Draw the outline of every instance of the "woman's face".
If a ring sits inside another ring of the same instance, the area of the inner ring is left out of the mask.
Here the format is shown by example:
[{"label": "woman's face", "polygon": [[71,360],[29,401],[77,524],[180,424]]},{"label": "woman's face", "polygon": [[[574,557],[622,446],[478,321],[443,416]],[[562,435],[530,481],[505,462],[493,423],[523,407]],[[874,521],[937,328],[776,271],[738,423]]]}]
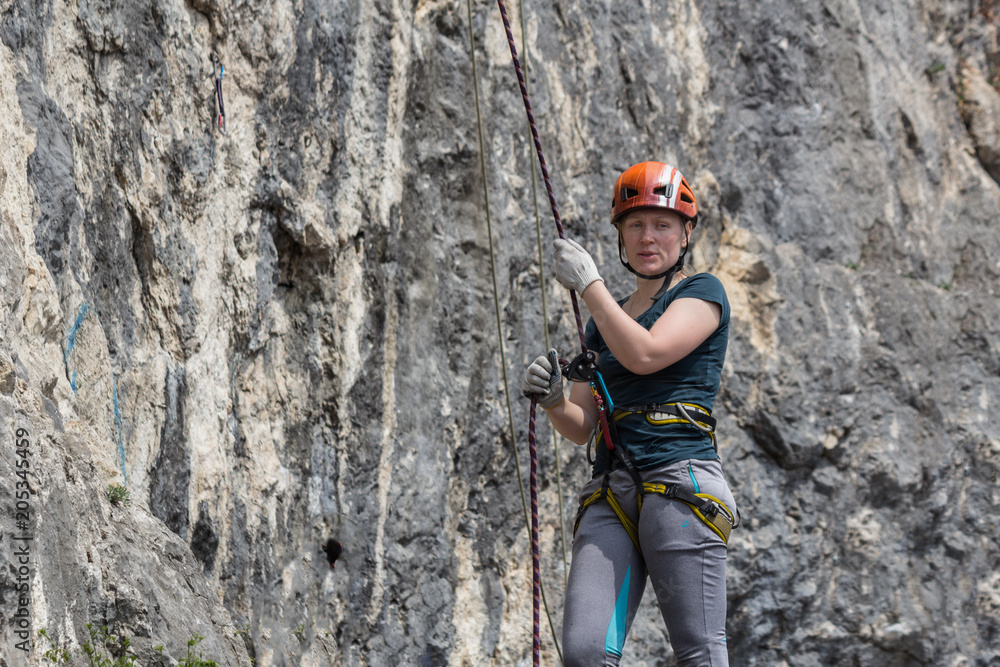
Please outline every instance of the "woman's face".
[{"label": "woman's face", "polygon": [[691,222],[685,222],[677,213],[663,209],[649,208],[630,212],[619,222],[622,241],[628,262],[637,272],[648,275],[655,275],[668,270],[676,263],[691,231]]}]

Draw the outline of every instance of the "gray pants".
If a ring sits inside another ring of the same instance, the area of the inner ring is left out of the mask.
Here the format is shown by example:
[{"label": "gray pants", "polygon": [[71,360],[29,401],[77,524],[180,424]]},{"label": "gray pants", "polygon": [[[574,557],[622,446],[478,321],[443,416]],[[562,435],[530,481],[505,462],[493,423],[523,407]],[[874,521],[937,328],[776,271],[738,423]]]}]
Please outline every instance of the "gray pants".
[{"label": "gray pants", "polygon": [[[626,637],[642,597],[648,572],[679,666],[728,666],[725,627],[727,603],[725,573],[726,544],[686,504],[651,493],[645,494],[641,516],[637,516],[635,482],[625,470],[612,471],[609,486],[624,510],[638,525],[641,555],[607,501],[599,501],[586,508],[574,540],[572,562],[565,601],[563,636],[564,659],[566,667],[618,665]],[[735,512],[736,505],[717,461],[689,460],[640,473],[644,482],[681,485],[689,491],[711,494]],[[591,480],[580,493],[581,500],[602,487],[602,476]]]}]

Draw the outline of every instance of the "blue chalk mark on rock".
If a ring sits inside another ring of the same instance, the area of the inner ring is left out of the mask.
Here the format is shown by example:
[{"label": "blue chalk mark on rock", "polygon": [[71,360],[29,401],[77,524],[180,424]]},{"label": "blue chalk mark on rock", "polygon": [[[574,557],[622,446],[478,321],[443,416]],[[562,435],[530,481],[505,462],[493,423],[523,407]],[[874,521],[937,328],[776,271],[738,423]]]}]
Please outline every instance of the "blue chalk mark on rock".
[{"label": "blue chalk mark on rock", "polygon": [[68,359],[76,344],[76,337],[79,330],[82,325],[89,308],[85,302],[80,307],[78,315],[68,334],[67,339],[66,348],[64,352],[64,363],[68,363]]},{"label": "blue chalk mark on rock", "polygon": [[120,407],[117,388],[117,379],[113,377],[113,399],[116,435],[118,451],[120,461],[121,471],[125,485],[128,486],[125,462],[125,453],[123,440],[121,412]]},{"label": "blue chalk mark on rock", "polygon": [[89,309],[88,305],[84,302],[80,307],[77,317],[67,336],[66,346],[64,352],[64,364],[70,376],[70,382],[72,390],[76,392],[78,388],[76,370],[70,372],[69,365],[69,357],[75,347],[77,335]]}]

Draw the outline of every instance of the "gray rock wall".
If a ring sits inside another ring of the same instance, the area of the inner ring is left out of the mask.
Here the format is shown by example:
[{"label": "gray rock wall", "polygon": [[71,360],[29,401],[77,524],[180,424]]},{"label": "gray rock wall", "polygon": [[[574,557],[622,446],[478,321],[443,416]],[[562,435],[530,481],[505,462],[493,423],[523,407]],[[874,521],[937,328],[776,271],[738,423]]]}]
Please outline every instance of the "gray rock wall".
[{"label": "gray rock wall", "polygon": [[[554,233],[543,191],[535,195],[526,123],[496,5],[471,6],[484,146],[479,143],[467,3],[441,0],[78,3],[2,0],[0,18],[0,563],[0,665],[43,664],[45,641],[21,652],[23,618],[78,656],[91,624],[131,637],[142,664],[154,664],[155,646],[179,660],[193,634],[206,637],[197,650],[225,665],[521,664],[530,657],[531,567],[517,472],[526,473],[527,406],[515,393],[522,367],[551,340],[568,357],[578,345],[567,293],[540,272],[534,223],[539,202],[545,259]],[[614,292],[630,289],[607,220],[607,192],[621,168],[650,157],[677,164],[691,180],[703,212],[692,263],[721,277],[732,303],[734,327],[717,413],[725,468],[746,519],[730,543],[728,640],[734,665],[986,665],[1000,659],[1000,551],[997,546],[1000,373],[1000,133],[1000,4],[984,2],[562,2],[528,3],[525,25],[532,100],[567,233],[591,249]],[[582,450],[552,438],[539,427],[543,561],[547,601],[558,632],[565,570],[561,537],[576,511],[575,490],[589,475]],[[625,664],[673,665],[662,622],[649,593],[626,648]],[[223,62],[228,134],[214,128],[213,55]],[[319,547],[332,535],[344,543],[344,555],[331,572]],[[129,488],[132,506],[111,505],[105,491],[111,483]],[[542,659],[555,665],[557,652],[546,625]],[[518,41],[523,35],[517,5],[510,8]]]}]

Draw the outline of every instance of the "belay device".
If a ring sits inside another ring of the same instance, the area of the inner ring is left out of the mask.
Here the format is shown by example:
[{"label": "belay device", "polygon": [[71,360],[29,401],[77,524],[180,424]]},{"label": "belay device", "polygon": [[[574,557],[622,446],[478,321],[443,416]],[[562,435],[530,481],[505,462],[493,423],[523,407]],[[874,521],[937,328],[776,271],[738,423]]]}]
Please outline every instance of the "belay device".
[{"label": "belay device", "polygon": [[[617,433],[612,431],[615,408],[597,366],[597,354],[591,350],[585,350],[571,361],[565,363],[564,376],[571,381],[589,383],[598,413],[601,428],[596,443],[602,438],[609,451],[615,451],[614,443],[617,439]],[[590,453],[590,447],[588,443],[587,454],[589,464],[594,463]],[[612,414],[612,421],[608,420],[608,413]]]}]

